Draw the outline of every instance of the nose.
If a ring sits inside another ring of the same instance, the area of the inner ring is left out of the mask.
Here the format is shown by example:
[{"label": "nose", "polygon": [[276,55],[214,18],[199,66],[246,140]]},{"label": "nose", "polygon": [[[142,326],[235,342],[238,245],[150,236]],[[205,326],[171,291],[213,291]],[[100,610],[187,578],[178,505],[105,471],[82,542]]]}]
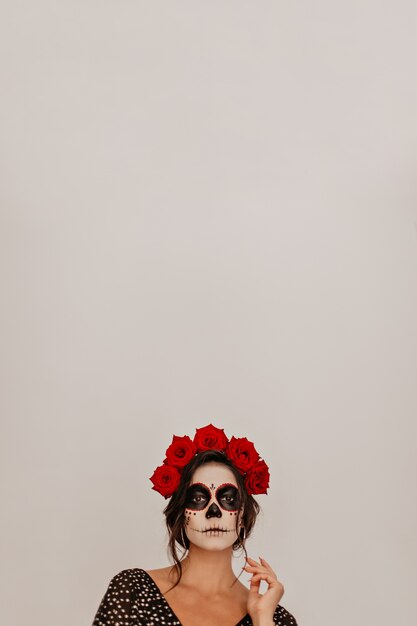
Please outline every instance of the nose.
[{"label": "nose", "polygon": [[206,513],[206,518],[209,519],[213,517],[217,517],[218,518],[222,517],[222,515],[221,511],[215,502],[213,502],[208,509]]}]

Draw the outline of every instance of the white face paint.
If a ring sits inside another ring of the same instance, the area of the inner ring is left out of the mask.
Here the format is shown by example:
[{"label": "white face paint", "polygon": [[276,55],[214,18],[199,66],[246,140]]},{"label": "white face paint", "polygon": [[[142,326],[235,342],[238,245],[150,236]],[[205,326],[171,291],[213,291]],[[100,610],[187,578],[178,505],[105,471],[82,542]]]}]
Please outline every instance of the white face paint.
[{"label": "white face paint", "polygon": [[231,547],[238,537],[235,528],[237,516],[240,522],[243,510],[241,506],[237,483],[233,473],[226,465],[212,461],[204,464],[195,470],[187,492],[185,511],[185,526],[186,534],[191,543],[208,550],[219,550]]}]

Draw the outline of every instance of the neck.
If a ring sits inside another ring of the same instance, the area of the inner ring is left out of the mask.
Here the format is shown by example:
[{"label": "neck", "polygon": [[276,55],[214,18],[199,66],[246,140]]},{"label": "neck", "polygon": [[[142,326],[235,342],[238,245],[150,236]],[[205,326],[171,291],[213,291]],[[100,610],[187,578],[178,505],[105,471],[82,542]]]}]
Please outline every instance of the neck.
[{"label": "neck", "polygon": [[187,557],[182,561],[183,571],[181,583],[189,587],[197,588],[202,595],[212,596],[214,594],[229,591],[236,577],[232,568],[232,548],[230,547],[224,550],[216,551],[207,551],[191,543]]}]

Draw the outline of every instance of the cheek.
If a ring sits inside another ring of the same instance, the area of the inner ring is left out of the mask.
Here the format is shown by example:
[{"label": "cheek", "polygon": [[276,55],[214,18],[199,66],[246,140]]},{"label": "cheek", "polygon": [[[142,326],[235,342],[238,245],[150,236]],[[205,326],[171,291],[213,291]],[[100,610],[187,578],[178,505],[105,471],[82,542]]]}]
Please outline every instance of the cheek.
[{"label": "cheek", "polygon": [[234,523],[236,523],[236,518],[238,521],[237,523],[240,525],[242,521],[243,517],[243,509],[240,509],[234,512]]},{"label": "cheek", "polygon": [[233,526],[233,528],[236,524],[236,518],[240,517],[239,516],[239,511],[232,511],[230,512],[225,512],[226,519],[227,518],[229,518],[230,522]]},{"label": "cheek", "polygon": [[[206,525],[206,519],[205,515],[206,509],[200,511],[196,511],[192,509],[188,509],[186,508],[184,513],[185,519],[185,526],[192,525],[190,526]],[[236,522],[236,518],[239,517],[239,522],[243,513],[237,510],[233,511],[226,511],[222,508],[222,521],[230,528],[235,528]]]},{"label": "cheek", "polygon": [[185,524],[186,526],[193,523],[194,522],[199,521],[205,518],[205,514],[204,510],[202,511],[197,511],[190,509],[185,508],[185,514],[184,512],[185,518]]}]

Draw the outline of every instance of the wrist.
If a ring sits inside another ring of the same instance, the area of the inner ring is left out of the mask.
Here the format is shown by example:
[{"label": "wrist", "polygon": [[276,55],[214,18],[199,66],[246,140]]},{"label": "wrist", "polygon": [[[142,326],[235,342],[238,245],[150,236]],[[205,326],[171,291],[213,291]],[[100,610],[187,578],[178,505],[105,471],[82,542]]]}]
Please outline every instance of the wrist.
[{"label": "wrist", "polygon": [[253,626],[275,626],[275,621],[271,618],[264,617],[261,617],[257,618],[252,618],[252,620]]}]

